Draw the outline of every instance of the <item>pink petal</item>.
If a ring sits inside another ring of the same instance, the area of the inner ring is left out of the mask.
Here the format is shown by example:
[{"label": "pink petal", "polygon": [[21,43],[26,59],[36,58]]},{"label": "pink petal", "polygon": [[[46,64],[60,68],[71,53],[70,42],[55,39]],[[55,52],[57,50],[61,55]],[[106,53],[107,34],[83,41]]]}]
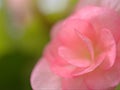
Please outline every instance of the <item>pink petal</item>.
[{"label": "pink petal", "polygon": [[109,31],[111,30],[106,29],[102,29],[100,33],[99,32],[100,36],[100,39],[98,40],[101,45],[102,46],[104,51],[102,52],[106,52],[106,57],[104,61],[102,66],[100,67],[103,67],[107,69],[108,68],[112,67],[115,61],[116,57],[116,44],[113,36],[111,32]]},{"label": "pink petal", "polygon": [[85,68],[82,69],[78,68],[75,70],[73,70],[75,71],[71,73],[75,76],[76,76],[85,74],[93,71],[102,63],[105,58],[106,54],[105,53],[101,53],[96,59],[95,61],[97,62],[92,63],[89,67]]},{"label": "pink petal", "polygon": [[55,38],[56,35],[57,37],[57,35],[60,30],[62,26],[62,23],[64,22],[60,21],[59,22],[55,24],[51,31],[51,38]]},{"label": "pink petal", "polygon": [[[113,90],[116,88],[113,87],[105,89],[103,88],[101,89],[97,88],[99,89],[95,89],[88,87],[85,81],[83,76],[79,76],[79,77],[70,78],[66,79],[68,78],[63,78],[62,81],[62,86],[63,90]],[[97,84],[99,84],[98,82]]]},{"label": "pink petal", "polygon": [[81,8],[92,5],[99,6],[101,0],[79,0],[79,1],[75,9],[75,11],[79,11]]},{"label": "pink petal", "polygon": [[63,64],[67,63],[63,60],[62,60],[58,54],[58,47],[62,46],[61,45],[61,42],[58,42],[57,38],[58,39],[57,37],[51,41],[47,46],[44,51],[44,58],[45,56],[48,62],[49,60],[49,63],[54,63]]},{"label": "pink petal", "polygon": [[56,64],[51,64],[54,66],[51,66],[52,71],[53,71],[58,75],[65,78],[69,78],[73,77],[72,72],[77,68],[75,66],[71,65],[66,65],[62,66],[61,64],[61,66]]},{"label": "pink petal", "polygon": [[59,90],[61,87],[61,78],[56,75],[53,73],[52,72],[49,67],[48,64],[44,58],[42,58],[37,64],[32,73],[31,79],[31,83],[33,90],[41,90],[46,89],[46,90],[50,89],[55,90]]},{"label": "pink petal", "polygon": [[[88,87],[89,86],[91,88],[96,90],[97,89],[104,90],[108,90],[108,87],[112,87],[110,88],[115,87],[119,84],[120,78],[120,40],[117,46],[117,53],[116,62],[115,62],[113,67],[111,69],[103,71],[100,70],[102,69],[95,70],[97,71],[92,72],[87,75],[85,80]],[[111,90],[113,90],[112,88]]]},{"label": "pink petal", "polygon": [[90,60],[89,60],[85,58],[80,58],[75,54],[77,53],[73,52],[69,49],[65,47],[60,47],[59,50],[59,55],[61,55],[61,57],[68,61],[70,63],[76,66],[83,67],[88,67],[90,64]]},{"label": "pink petal", "polygon": [[62,82],[62,86],[63,90],[93,90],[89,88],[88,88],[85,82],[84,81],[84,77],[80,76],[81,77],[76,77],[67,79],[63,78]]},{"label": "pink petal", "polygon": [[[71,20],[69,20],[65,21],[61,31],[59,34],[59,36],[58,36],[60,41],[62,44],[67,46],[68,47],[73,48],[78,47],[78,45],[79,39],[76,35],[75,29],[79,29],[79,25],[81,25],[78,23],[85,24],[83,23],[82,22],[82,21],[75,19]],[[84,26],[84,25],[83,24],[83,26]],[[76,47],[76,45],[77,45],[77,46]]]},{"label": "pink petal", "polygon": [[[87,37],[87,34],[86,36],[79,31],[78,30],[76,31],[78,36],[80,37],[78,38],[82,40],[81,41],[85,43],[85,45],[89,52],[91,57],[91,60],[94,60],[94,50],[93,45],[94,41],[92,42],[93,39]],[[88,32],[90,35],[89,31]],[[94,32],[93,30],[92,32]],[[94,35],[93,33],[92,35]],[[95,37],[94,36],[94,38],[95,38]],[[90,39],[91,39],[91,40],[90,41]]]},{"label": "pink petal", "polygon": [[[69,63],[79,67],[86,67],[90,65],[90,61],[91,63],[94,58],[94,53],[91,41],[79,32],[76,32],[79,37],[78,46],[79,45],[77,51],[76,50],[74,51],[70,50],[73,48],[68,48],[63,46],[59,47],[59,55],[66,60],[68,61],[66,62],[70,62]],[[78,49],[80,48],[81,45],[82,47],[82,49]],[[81,42],[83,43],[81,44],[79,44],[80,41]]]},{"label": "pink petal", "polygon": [[101,90],[105,90],[103,89],[108,90],[109,87],[113,88],[114,87],[115,87],[119,84],[120,78],[119,79],[120,73],[119,69],[120,67],[120,66],[116,65],[118,66],[113,66],[115,67],[110,69],[112,70],[106,71],[97,70],[92,72],[87,75],[86,74],[86,79],[85,79],[87,86],[93,89],[94,90],[100,89]]},{"label": "pink petal", "polygon": [[[98,55],[95,59],[93,63],[94,64],[92,64],[88,67],[82,70],[80,69],[79,71],[79,67],[74,73],[73,71],[74,75],[80,75],[88,72],[94,71],[92,70],[96,69],[100,64],[100,68],[101,67],[105,69],[111,68],[113,65],[115,61],[116,55],[116,46],[115,41],[110,31],[106,29],[105,29],[101,30],[101,31],[98,36],[100,39],[98,40],[99,42],[97,43],[101,44],[99,45],[105,48],[98,54]],[[77,72],[80,71],[79,73]],[[106,58],[107,56],[107,60]],[[102,62],[102,66],[101,64]],[[76,74],[75,73],[76,71]]]},{"label": "pink petal", "polygon": [[[63,26],[61,26],[65,28],[64,29],[62,29],[56,37],[56,38],[53,39],[47,47],[45,51],[44,55],[49,62],[52,69],[55,73],[61,76],[66,77],[71,77],[71,74],[76,67],[77,69],[77,67],[70,64],[59,55],[59,47],[63,46],[64,45],[70,47],[72,49],[76,48],[77,51],[79,49],[77,48],[81,45],[77,44],[80,42],[80,36],[76,34],[77,32],[76,33],[74,29],[76,29],[80,31],[81,33],[86,35],[87,37],[92,38],[93,38],[94,34],[93,33],[94,32],[91,25],[84,21],[83,22],[79,20],[74,19],[76,20],[71,20],[65,21]],[[69,38],[66,38],[66,36],[69,36]],[[65,33],[64,31],[65,29]],[[84,44],[83,46],[85,46]],[[65,24],[65,27],[64,26]],[[72,27],[69,27],[70,26]],[[79,27],[81,28],[78,28]],[[91,31],[92,29],[92,32]],[[62,72],[59,72],[60,71]]]},{"label": "pink petal", "polygon": [[[93,39],[94,35],[95,37],[95,33],[94,29],[90,23],[85,20],[77,19],[67,19],[64,23],[62,27],[62,29],[60,33],[58,35],[59,42],[60,40],[63,46],[64,45],[70,48],[74,48],[79,49],[77,48],[81,46],[79,46],[81,36],[83,37],[84,36],[90,39]],[[81,35],[80,34],[81,32]]]},{"label": "pink petal", "polygon": [[59,56],[58,51],[58,49],[56,48],[60,47],[61,44],[57,41],[55,40],[53,40],[47,47],[44,53],[44,56],[46,59],[50,64],[51,69],[57,74],[63,77],[71,77],[71,73],[76,67],[72,65],[67,62],[65,61],[67,60],[65,60]]},{"label": "pink petal", "polygon": [[82,9],[77,12],[72,16],[69,18],[76,19],[80,19],[88,21],[92,24],[95,30],[103,30],[101,29],[106,28],[110,30],[114,37],[116,42],[118,42],[118,41],[120,37],[120,32],[119,34],[120,28],[120,17],[115,11],[105,8],[101,7],[89,6],[87,7],[86,7]]}]

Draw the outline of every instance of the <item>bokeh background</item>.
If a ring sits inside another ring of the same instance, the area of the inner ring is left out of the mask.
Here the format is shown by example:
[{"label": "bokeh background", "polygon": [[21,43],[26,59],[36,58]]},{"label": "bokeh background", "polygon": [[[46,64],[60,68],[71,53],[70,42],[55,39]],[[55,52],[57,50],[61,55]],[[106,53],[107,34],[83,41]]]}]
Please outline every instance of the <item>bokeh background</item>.
[{"label": "bokeh background", "polygon": [[[34,66],[42,55],[42,52],[45,46],[49,41],[50,37],[50,31],[53,25],[57,22],[63,19],[69,15],[73,10],[78,1],[79,0],[0,0],[0,90],[32,90],[30,84],[30,77],[32,70]],[[117,90],[120,90],[119,86]],[[47,81],[42,81],[45,82]]]},{"label": "bokeh background", "polygon": [[32,70],[34,66],[42,55],[42,52],[46,44],[48,43],[49,39],[49,34],[52,27],[55,23],[64,18],[68,16],[72,11],[74,7],[78,0],[0,0],[0,90],[32,90],[30,84],[30,77]]}]

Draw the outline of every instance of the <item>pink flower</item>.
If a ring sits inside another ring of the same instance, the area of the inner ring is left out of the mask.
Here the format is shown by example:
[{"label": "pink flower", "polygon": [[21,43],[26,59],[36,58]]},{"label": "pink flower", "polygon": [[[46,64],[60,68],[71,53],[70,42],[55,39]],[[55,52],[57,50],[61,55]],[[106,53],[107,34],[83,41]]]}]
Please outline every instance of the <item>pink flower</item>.
[{"label": "pink flower", "polygon": [[32,73],[31,80],[32,88],[35,90],[45,90],[43,89],[50,90],[102,90],[112,90],[119,84],[120,80],[120,27],[120,17],[115,11],[100,7],[90,6],[82,9],[78,11],[69,17],[65,20],[59,23],[53,28],[51,41],[50,42],[46,47],[43,57],[38,63]]}]

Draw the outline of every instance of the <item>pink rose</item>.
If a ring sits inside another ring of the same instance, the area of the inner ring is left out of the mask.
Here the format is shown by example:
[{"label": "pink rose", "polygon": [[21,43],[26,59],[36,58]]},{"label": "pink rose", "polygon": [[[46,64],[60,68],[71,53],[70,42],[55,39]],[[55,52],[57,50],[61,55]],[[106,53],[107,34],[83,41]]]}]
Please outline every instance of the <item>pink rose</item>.
[{"label": "pink rose", "polygon": [[53,28],[52,34],[52,38],[50,42],[45,49],[43,57],[37,65],[32,73],[31,81],[32,87],[35,90],[45,90],[43,89],[50,90],[48,89],[55,90],[112,90],[119,84],[120,80],[120,17],[115,11],[100,7],[90,6],[82,9],[78,11],[69,17],[65,20],[57,24],[58,25]]}]

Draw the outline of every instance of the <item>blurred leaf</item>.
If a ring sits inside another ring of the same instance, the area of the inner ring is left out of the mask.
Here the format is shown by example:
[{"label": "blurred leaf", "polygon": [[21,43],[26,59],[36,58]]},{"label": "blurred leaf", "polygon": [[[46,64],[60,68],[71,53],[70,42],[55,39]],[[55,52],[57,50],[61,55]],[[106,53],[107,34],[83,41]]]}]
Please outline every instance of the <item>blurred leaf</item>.
[{"label": "blurred leaf", "polygon": [[120,85],[118,85],[115,90],[120,90]]},{"label": "blurred leaf", "polygon": [[22,46],[20,46],[24,53],[25,52],[29,54],[36,55],[40,55],[40,54],[42,51],[45,45],[48,41],[49,35],[48,27],[42,23],[43,22],[37,19],[33,20],[35,21],[31,21],[33,22],[29,24],[25,29],[25,34],[24,32],[22,39],[21,37],[19,44]]},{"label": "blurred leaf", "polygon": [[7,26],[8,26],[6,22],[6,17],[7,17],[4,10],[2,10],[4,9],[0,10],[0,56],[5,54],[12,50],[13,49],[12,46],[11,40],[8,34],[7,30]]},{"label": "blurred leaf", "polygon": [[[24,53],[17,51],[16,51],[12,53],[4,56],[1,58],[0,59],[0,72],[1,70],[0,77],[0,90],[32,90],[29,81],[30,83],[30,75],[31,73],[30,72],[33,70],[29,70],[32,68],[33,64],[32,67],[30,64],[29,67],[30,69],[28,70],[27,70],[26,74],[25,72],[23,77],[23,72],[25,69],[28,63],[28,62],[32,62],[34,59],[33,57],[25,55]],[[29,77],[28,75],[29,74]]]}]

